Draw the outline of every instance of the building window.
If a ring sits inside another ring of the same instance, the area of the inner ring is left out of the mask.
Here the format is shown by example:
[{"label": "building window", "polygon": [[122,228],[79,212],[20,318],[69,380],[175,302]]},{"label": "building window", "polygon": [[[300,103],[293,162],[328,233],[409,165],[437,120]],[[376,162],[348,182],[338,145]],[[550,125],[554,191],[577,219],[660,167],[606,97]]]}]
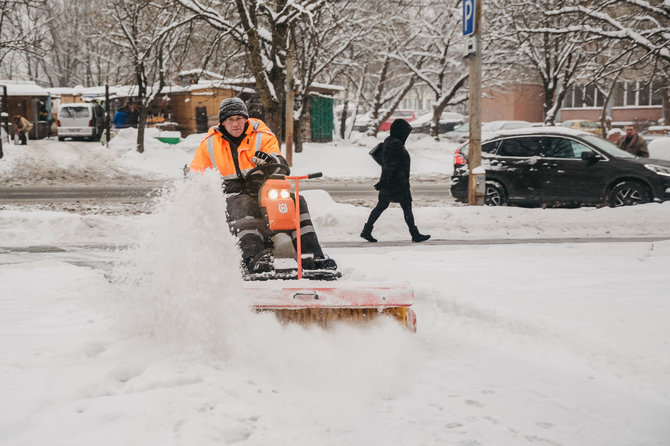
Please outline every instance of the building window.
[{"label": "building window", "polygon": [[638,86],[639,93],[638,98],[638,105],[646,106],[651,104],[650,87],[650,83],[639,83]]},{"label": "building window", "polygon": [[614,106],[618,107],[627,106],[647,106],[662,105],[663,101],[662,94],[662,83],[655,79],[653,82],[631,81],[625,81],[617,84],[614,94]]},{"label": "building window", "polygon": [[624,106],[633,106],[637,105],[637,96],[638,90],[636,87],[636,82],[627,81],[625,84],[625,89],[626,93]]},{"label": "building window", "polygon": [[583,106],[587,107],[589,106],[593,106],[595,103],[596,89],[594,84],[589,84],[585,86],[584,91],[584,101]]},{"label": "building window", "polygon": [[595,84],[590,84],[583,86],[572,86],[567,93],[564,99],[564,107],[571,108],[596,107],[602,107],[604,100],[604,94],[599,90]]},{"label": "building window", "polygon": [[623,107],[625,103],[626,93],[626,86],[625,82],[617,82],[612,93],[615,108],[616,107]]},{"label": "building window", "polygon": [[652,85],[651,98],[651,105],[656,106],[663,106],[663,90],[668,87],[664,86],[663,83],[658,80],[654,80]]},{"label": "building window", "polygon": [[573,102],[572,107],[582,107],[584,98],[583,91],[584,90],[580,87],[576,87],[575,85],[574,89]]},{"label": "building window", "polygon": [[[616,107],[653,106],[658,106],[663,104],[663,89],[664,85],[660,80],[655,80],[651,83],[639,81],[625,81],[617,82],[612,93],[612,104]],[[563,106],[567,108],[600,107],[604,106],[605,93],[598,88],[595,84],[588,84],[584,86],[572,86],[567,93],[563,102]]]}]

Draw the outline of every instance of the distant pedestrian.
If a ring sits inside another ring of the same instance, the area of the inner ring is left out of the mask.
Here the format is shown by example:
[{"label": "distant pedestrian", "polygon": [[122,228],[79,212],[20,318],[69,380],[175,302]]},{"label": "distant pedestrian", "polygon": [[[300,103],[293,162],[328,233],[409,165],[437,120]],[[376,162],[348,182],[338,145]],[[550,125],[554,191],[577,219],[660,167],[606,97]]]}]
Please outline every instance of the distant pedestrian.
[{"label": "distant pedestrian", "polygon": [[379,191],[377,204],[371,212],[360,236],[371,243],[377,241],[372,235],[373,225],[391,202],[398,202],[403,211],[405,221],[409,229],[413,242],[422,242],[429,239],[430,235],[421,234],[415,224],[412,208],[412,199],[410,189],[410,156],[405,147],[405,143],[412,130],[411,124],[402,119],[396,119],[390,126],[390,136],[385,139],[381,148],[381,164],[382,170],[380,180],[374,187]]},{"label": "distant pedestrian", "polygon": [[15,131],[21,145],[27,145],[28,134],[32,128],[33,124],[21,115],[18,114],[14,116]]},{"label": "distant pedestrian", "polygon": [[632,125],[627,125],[625,128],[625,135],[618,140],[617,146],[622,149],[636,156],[647,158],[649,157],[649,153],[646,142],[638,133],[636,128]]},{"label": "distant pedestrian", "polygon": [[126,124],[128,127],[132,127],[137,128],[138,124],[139,116],[136,104],[131,104],[128,111],[127,116]]},{"label": "distant pedestrian", "polygon": [[127,119],[127,115],[124,109],[125,108],[120,108],[115,114],[113,118],[113,123],[115,128],[121,129],[126,127]]}]

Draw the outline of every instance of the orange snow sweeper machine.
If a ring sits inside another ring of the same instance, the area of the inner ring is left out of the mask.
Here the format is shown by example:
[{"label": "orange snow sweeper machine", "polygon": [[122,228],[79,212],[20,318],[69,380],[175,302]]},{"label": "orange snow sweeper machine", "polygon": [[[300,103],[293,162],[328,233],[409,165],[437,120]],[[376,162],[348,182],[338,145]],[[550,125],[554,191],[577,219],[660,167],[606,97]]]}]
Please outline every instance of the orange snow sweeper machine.
[{"label": "orange snow sweeper machine", "polygon": [[[276,271],[245,277],[245,294],[253,296],[252,308],[259,312],[273,312],[281,322],[290,322],[304,324],[317,324],[325,328],[339,322],[364,324],[380,317],[390,317],[416,332],[416,315],[410,307],[414,301],[413,289],[406,283],[380,283],[342,280],[339,272],[331,270],[302,270],[301,256],[299,180],[321,177],[321,173],[298,176],[290,176],[279,173],[268,174],[278,169],[288,174],[289,169],[281,164],[270,163],[258,166],[247,172],[246,179],[260,170],[264,180],[259,191],[259,202],[270,232],[295,230],[297,234],[296,256],[290,267],[274,267]],[[290,179],[294,181],[294,192],[292,195]]]}]

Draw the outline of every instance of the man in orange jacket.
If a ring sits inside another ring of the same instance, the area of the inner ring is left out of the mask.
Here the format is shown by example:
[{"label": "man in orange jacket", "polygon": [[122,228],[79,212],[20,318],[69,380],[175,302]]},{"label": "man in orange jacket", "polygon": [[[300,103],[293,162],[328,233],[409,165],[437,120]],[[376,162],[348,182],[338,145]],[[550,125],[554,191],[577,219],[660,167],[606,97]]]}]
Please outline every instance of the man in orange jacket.
[{"label": "man in orange jacket", "polygon": [[[234,97],[222,100],[219,110],[219,126],[212,127],[201,142],[190,165],[190,171],[201,172],[209,168],[217,169],[224,179],[224,191],[226,195],[228,224],[232,232],[237,236],[242,253],[243,267],[246,274],[251,274],[272,272],[274,259],[272,244],[265,220],[261,212],[258,197],[259,183],[245,179],[245,174],[253,168],[266,163],[278,163],[288,167],[288,163],[281,154],[277,138],[260,119],[250,118],[246,105],[240,98]],[[311,221],[306,201],[300,196],[301,249],[303,253],[302,265],[304,269],[336,269],[336,262],[324,255]],[[296,231],[291,231],[291,236],[295,247],[297,241]]]}]

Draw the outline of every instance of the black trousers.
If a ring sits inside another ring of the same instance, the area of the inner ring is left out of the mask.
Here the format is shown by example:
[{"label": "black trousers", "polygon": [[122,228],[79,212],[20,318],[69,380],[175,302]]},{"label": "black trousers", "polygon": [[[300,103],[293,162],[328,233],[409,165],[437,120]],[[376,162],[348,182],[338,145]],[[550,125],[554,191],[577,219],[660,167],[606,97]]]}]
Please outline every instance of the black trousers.
[{"label": "black trousers", "polygon": [[[242,255],[243,261],[247,261],[260,252],[273,247],[271,237],[275,234],[281,232],[290,234],[295,248],[297,244],[297,231],[269,231],[265,218],[262,214],[257,197],[244,193],[228,195],[226,199],[227,203],[227,221],[232,233],[237,236]],[[310,218],[308,207],[304,198],[300,197],[301,250],[303,254],[310,254],[316,257],[324,257],[319,241]]]},{"label": "black trousers", "polygon": [[415,222],[412,210],[412,199],[410,194],[408,193],[396,200],[392,200],[384,194],[380,192],[377,205],[373,209],[370,214],[367,223],[368,225],[372,226],[387,208],[391,202],[398,202],[403,211],[405,222],[410,230],[415,227]]}]

